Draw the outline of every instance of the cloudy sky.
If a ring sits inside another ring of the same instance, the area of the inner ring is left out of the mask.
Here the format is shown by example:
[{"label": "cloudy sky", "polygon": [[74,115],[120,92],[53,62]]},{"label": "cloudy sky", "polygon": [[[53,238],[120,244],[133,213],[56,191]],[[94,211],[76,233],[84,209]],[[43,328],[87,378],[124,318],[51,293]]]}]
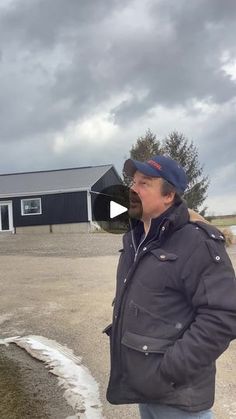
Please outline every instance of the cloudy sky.
[{"label": "cloudy sky", "polygon": [[119,172],[132,144],[149,128],[161,139],[175,129],[183,133],[198,147],[200,163],[204,165],[204,173],[209,175],[211,182],[206,203],[209,213],[236,213],[236,28],[236,0],[132,0],[0,0],[0,121],[1,125],[0,146],[0,172],[5,173],[113,163]]}]

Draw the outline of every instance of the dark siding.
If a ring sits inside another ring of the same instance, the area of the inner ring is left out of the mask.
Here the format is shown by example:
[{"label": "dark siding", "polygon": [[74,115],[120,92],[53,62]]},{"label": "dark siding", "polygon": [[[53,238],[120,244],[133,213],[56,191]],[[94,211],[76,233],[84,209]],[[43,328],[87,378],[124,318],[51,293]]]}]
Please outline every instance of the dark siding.
[{"label": "dark siding", "polygon": [[[91,191],[101,192],[102,191],[110,186],[122,184],[122,181],[113,168],[111,168],[95,183],[91,189]],[[101,220],[107,219],[109,217],[109,213],[108,206],[104,204],[104,208],[107,207],[107,211],[105,214],[104,209],[101,209]],[[92,216],[92,220],[96,220],[94,216],[93,210],[95,199],[96,201],[97,194],[91,193]]]},{"label": "dark siding", "polygon": [[42,215],[29,215],[21,216],[21,199],[34,198],[33,196],[26,196],[3,199],[5,200],[13,201],[13,223],[14,227],[38,225],[43,225],[58,224],[78,222],[88,222],[87,211],[87,192],[72,192],[74,193],[69,193],[46,195],[38,195],[35,198],[41,197],[42,209]]},{"label": "dark siding", "polygon": [[108,187],[112,185],[122,184],[122,181],[120,177],[118,176],[113,168],[111,168],[92,186],[91,190],[99,192]]}]

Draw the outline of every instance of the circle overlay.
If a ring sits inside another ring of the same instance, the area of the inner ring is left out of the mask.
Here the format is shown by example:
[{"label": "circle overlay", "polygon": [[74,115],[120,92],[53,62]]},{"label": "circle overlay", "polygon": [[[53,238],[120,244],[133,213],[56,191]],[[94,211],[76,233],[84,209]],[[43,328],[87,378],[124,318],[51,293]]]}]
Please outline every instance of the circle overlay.
[{"label": "circle overlay", "polygon": [[124,185],[112,185],[103,189],[99,192],[91,191],[92,198],[93,220],[104,230],[110,233],[117,234],[127,231],[129,224],[129,217],[128,213],[129,203],[129,188]]}]

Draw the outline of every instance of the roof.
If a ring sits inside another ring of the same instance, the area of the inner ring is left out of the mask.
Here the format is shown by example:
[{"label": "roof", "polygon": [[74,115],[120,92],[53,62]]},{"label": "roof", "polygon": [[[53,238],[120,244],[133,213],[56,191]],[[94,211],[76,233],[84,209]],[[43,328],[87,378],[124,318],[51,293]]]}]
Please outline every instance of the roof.
[{"label": "roof", "polygon": [[113,165],[109,165],[93,166],[73,168],[53,170],[4,174],[0,175],[0,198],[15,196],[22,196],[42,194],[57,193],[77,191],[88,190],[107,172],[112,168],[118,176]]}]

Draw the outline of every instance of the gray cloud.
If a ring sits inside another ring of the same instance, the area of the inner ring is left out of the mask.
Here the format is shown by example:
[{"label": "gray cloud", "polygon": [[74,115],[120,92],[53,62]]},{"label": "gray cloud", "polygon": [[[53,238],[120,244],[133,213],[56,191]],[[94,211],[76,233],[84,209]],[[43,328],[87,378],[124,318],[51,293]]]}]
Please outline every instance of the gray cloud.
[{"label": "gray cloud", "polygon": [[[6,78],[2,77],[2,112],[0,118],[2,129],[2,137],[8,140],[16,136],[20,137],[31,136],[33,132],[61,130],[69,121],[82,116],[101,100],[105,98],[103,86],[99,87],[99,81],[96,76],[96,71],[101,59],[103,51],[103,40],[98,44],[96,33],[102,25],[104,19],[119,6],[117,1],[98,2],[95,8],[93,3],[73,0],[68,3],[64,0],[55,1],[51,0],[32,1],[19,2],[4,12],[0,18],[0,35],[2,51],[5,57],[5,68]],[[14,124],[7,123],[9,112],[14,119]],[[54,55],[56,63],[52,63]],[[103,35],[105,41],[105,32]]]},{"label": "gray cloud", "polygon": [[[236,14],[236,6],[229,1],[229,8],[221,6],[219,1],[198,2],[190,6],[186,1],[150,2],[148,20],[150,30],[142,31],[142,21],[138,22],[134,29],[122,34],[122,28],[116,28],[113,32],[109,23],[116,13],[122,12],[122,3],[116,1],[92,3],[73,0],[68,3],[64,0],[54,1],[40,0],[33,2],[15,3],[19,7],[12,8],[2,16],[0,36],[3,41],[6,36],[16,44],[21,44],[23,49],[30,51],[29,62],[36,59],[43,69],[45,65],[40,59],[39,50],[51,50],[60,45],[64,47],[64,51],[70,51],[67,63],[60,64],[54,69],[53,80],[49,84],[46,78],[43,82],[47,94],[43,93],[43,100],[35,104],[40,109],[49,109],[49,114],[39,124],[50,118],[54,130],[54,117],[62,118],[54,108],[50,113],[52,102],[70,97],[68,112],[73,118],[99,103],[122,89],[127,88],[133,97],[112,110],[117,123],[123,123],[158,104],[172,107],[178,104],[184,104],[192,97],[202,99],[211,96],[215,102],[225,102],[235,95],[236,85],[219,70],[220,56],[226,48],[231,49],[235,47],[232,37],[225,46],[225,28],[232,24]],[[144,89],[146,94],[141,102],[136,96],[136,90]],[[66,122],[69,118],[64,108]],[[135,7],[132,15],[135,20]]]},{"label": "gray cloud", "polygon": [[[235,53],[234,28],[236,13],[236,4],[230,1],[228,10],[222,2],[214,1],[189,3],[185,1],[176,2],[172,1],[152,2],[150,21],[153,25],[153,30],[145,37],[141,32],[142,40],[138,36],[132,46],[128,41],[121,51],[119,62],[126,62],[128,56],[135,61],[136,66],[134,74],[128,74],[134,89],[142,87],[147,89],[148,93],[143,102],[143,111],[147,111],[151,107],[157,104],[161,104],[170,107],[180,104],[185,105],[190,98],[195,98],[200,100],[210,97],[217,103],[224,103],[236,95],[236,84],[220,70],[221,56],[225,50]],[[125,122],[136,116],[136,109],[140,110],[141,105],[135,97],[114,110],[117,121]],[[165,34],[165,27],[168,35],[162,38],[160,24]],[[230,34],[225,36],[226,28]],[[157,26],[153,24],[156,20]]]},{"label": "gray cloud", "polygon": [[0,19],[1,25],[1,39],[6,41],[26,45],[32,48],[36,48],[49,49],[59,42],[64,42],[68,37],[73,39],[74,34],[80,34],[83,38],[83,28],[87,31],[89,26],[93,25],[102,20],[117,7],[118,8],[123,3],[116,0],[105,0],[102,2],[96,2],[96,6],[92,1],[85,2],[78,0],[70,0],[70,2],[63,0],[36,0],[33,2],[29,0],[17,1],[10,7],[4,10]]},{"label": "gray cloud", "polygon": [[[113,161],[120,169],[124,157],[137,137],[144,134],[148,127],[164,136],[176,128],[187,132],[200,148],[200,155],[210,176],[215,176],[219,166],[230,167],[235,159],[235,108],[236,82],[222,70],[222,56],[226,61],[236,57],[235,34],[236,4],[234,0],[200,0],[193,2],[182,0],[135,0],[128,2],[120,0],[109,0],[97,2],[76,0],[14,0],[0,10],[0,77],[1,171],[27,170],[71,166],[83,164],[99,164]],[[68,139],[68,147],[59,154],[52,145],[57,135],[63,135],[69,126],[75,126],[104,111],[108,119],[118,131],[111,135],[111,140],[98,142],[95,133],[93,146],[84,132],[79,134],[78,141]],[[227,182],[222,173],[217,186],[211,187],[212,195],[220,189],[233,193],[232,181]],[[204,111],[196,107],[194,103],[206,101],[213,111],[204,117]],[[180,119],[179,113],[181,109],[186,115]],[[171,117],[166,118],[166,111]],[[197,125],[198,119],[202,127]]]}]

